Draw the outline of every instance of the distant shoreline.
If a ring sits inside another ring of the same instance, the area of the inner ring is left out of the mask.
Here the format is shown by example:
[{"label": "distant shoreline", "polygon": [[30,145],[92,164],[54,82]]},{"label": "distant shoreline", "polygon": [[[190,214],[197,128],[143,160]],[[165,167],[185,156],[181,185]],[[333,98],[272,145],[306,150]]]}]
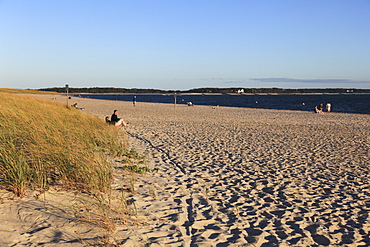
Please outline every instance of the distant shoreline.
[{"label": "distant shoreline", "polygon": [[[176,95],[370,95],[370,93],[176,93]],[[98,95],[107,96],[122,96],[129,95],[127,96],[133,95],[131,96],[140,95],[175,95],[175,93],[69,93],[69,96],[77,97],[80,95],[89,95],[100,96]],[[66,95],[66,93],[61,93],[61,95]]]}]

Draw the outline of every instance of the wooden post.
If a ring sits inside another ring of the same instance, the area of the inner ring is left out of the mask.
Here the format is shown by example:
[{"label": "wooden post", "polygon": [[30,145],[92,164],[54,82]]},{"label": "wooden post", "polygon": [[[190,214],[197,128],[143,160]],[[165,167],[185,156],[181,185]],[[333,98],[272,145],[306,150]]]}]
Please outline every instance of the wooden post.
[{"label": "wooden post", "polygon": [[65,85],[67,98],[66,105],[67,108],[69,104],[68,105],[69,93],[69,85],[67,84]]}]

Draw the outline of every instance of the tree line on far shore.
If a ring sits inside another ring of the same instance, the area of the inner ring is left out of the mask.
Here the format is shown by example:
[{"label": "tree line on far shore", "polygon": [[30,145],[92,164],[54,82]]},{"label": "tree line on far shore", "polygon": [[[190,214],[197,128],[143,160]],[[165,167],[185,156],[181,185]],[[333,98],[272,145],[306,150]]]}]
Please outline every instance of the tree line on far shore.
[{"label": "tree line on far shore", "polygon": [[[105,93],[114,94],[171,94],[178,93],[176,94],[199,93],[213,93],[230,94],[234,93],[245,94],[258,94],[262,93],[271,94],[303,94],[330,93],[337,93],[341,94],[354,93],[370,93],[370,89],[351,89],[337,88],[299,89],[270,88],[199,88],[187,90],[169,90],[151,89],[125,88],[103,87],[79,88],[73,88],[72,87],[68,88],[68,93],[75,94],[85,93],[92,94],[107,94]],[[61,93],[66,93],[66,87],[52,87],[54,88],[49,88],[37,89],[40,91],[51,91]]]}]

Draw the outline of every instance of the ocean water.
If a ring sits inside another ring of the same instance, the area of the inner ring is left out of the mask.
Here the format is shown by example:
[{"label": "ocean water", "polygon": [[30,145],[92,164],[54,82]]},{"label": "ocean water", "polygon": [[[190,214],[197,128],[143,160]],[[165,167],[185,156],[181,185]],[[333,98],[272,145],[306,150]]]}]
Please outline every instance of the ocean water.
[{"label": "ocean water", "polygon": [[[180,95],[176,95],[176,104],[180,105],[182,104],[186,105],[188,101],[191,102],[195,105],[201,105],[239,107],[273,109],[298,110],[301,111],[313,111],[313,108],[321,103],[325,106],[327,102],[330,102],[332,106],[332,112],[370,114],[370,94],[328,94],[306,95],[190,95],[182,94]],[[175,100],[175,95],[136,95],[136,103],[144,102],[163,103],[174,104]],[[87,95],[83,97],[99,99],[129,101],[133,101],[133,95]]]}]

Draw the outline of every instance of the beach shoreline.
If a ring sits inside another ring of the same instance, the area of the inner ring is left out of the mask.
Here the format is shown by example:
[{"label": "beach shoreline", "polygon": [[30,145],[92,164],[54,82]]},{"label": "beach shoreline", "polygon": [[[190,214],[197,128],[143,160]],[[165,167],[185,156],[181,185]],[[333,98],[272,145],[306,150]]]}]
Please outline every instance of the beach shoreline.
[{"label": "beach shoreline", "polygon": [[[131,195],[136,204],[141,225],[118,227],[114,235],[122,246],[204,246],[356,246],[370,246],[370,189],[368,157],[370,148],[370,116],[365,114],[333,113],[319,114],[303,111],[201,106],[189,107],[182,105],[137,102],[135,107],[132,102],[101,100],[72,97],[68,104],[78,103],[79,107],[85,108],[84,113],[96,116],[103,121],[117,109],[120,117],[132,125],[125,128],[131,148],[148,155],[148,168],[158,168],[158,172],[138,177],[135,194]],[[23,218],[18,223],[23,231],[13,232],[0,231],[0,238],[11,240],[13,235],[22,236],[14,246],[36,242],[50,242],[44,246],[86,246],[56,240],[45,235],[57,229],[50,221],[39,222],[39,231],[31,231],[33,222],[26,220],[25,214],[16,214],[22,202],[17,199],[12,202],[5,200],[2,205],[3,213],[1,219],[11,220],[11,213],[15,213],[14,218]],[[66,96],[37,95],[36,97],[57,101],[66,104]],[[65,240],[72,230],[63,229],[63,225],[71,226],[62,222],[58,229]],[[116,175],[113,186],[122,186],[123,179]],[[18,227],[15,220],[13,229]]]},{"label": "beach shoreline", "polygon": [[85,95],[84,97],[96,99],[116,100],[120,101],[133,102],[133,99],[140,103],[144,102],[153,103],[163,103],[181,105],[187,105],[189,102],[198,106],[219,106],[260,109],[278,109],[314,112],[314,106],[318,106],[320,101],[322,103],[331,102],[332,106],[331,112],[336,112],[364,114],[370,114],[369,107],[369,94],[364,95],[334,94],[288,95],[271,94],[257,95],[232,95],[228,94],[210,95],[204,94],[200,95],[184,94],[169,95],[153,94],[149,94],[145,95]]}]

